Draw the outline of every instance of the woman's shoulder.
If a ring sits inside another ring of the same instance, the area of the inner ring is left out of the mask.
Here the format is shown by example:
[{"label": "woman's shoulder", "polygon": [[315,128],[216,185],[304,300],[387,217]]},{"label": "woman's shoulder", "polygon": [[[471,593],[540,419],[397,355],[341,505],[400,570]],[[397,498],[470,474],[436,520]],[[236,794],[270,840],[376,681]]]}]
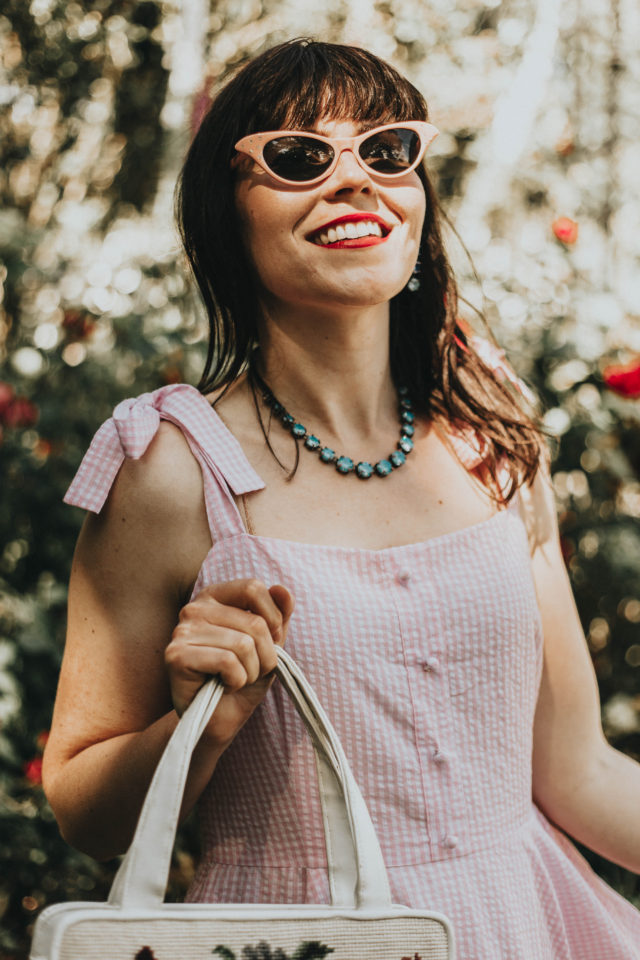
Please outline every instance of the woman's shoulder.
[{"label": "woman's shoulder", "polygon": [[139,458],[125,457],[114,481],[113,489],[118,488],[120,496],[125,496],[143,512],[168,519],[183,519],[193,511],[193,505],[204,504],[203,486],[201,469],[182,430],[176,425],[166,420],[161,420],[152,440]]},{"label": "woman's shoulder", "polygon": [[189,420],[192,405],[197,416],[206,402],[196,389],[187,385],[174,385],[121,401],[95,434],[64,497],[65,503],[80,507],[98,516],[85,520],[85,527],[112,540],[116,536],[124,552],[141,549],[149,556],[154,550],[164,557],[172,556],[180,580],[190,578],[192,564],[187,557],[205,554],[212,543],[208,525],[201,467],[181,426],[165,417],[173,412],[175,421]]},{"label": "woman's shoulder", "polygon": [[114,556],[116,546],[122,575],[134,578],[138,584],[153,580],[157,589],[167,589],[178,598],[187,595],[196,579],[200,565],[212,545],[207,519],[201,470],[181,430],[173,424],[163,420],[149,445],[139,458],[124,458],[107,494],[101,510],[88,513],[83,528],[83,539],[90,544],[95,556]]}]

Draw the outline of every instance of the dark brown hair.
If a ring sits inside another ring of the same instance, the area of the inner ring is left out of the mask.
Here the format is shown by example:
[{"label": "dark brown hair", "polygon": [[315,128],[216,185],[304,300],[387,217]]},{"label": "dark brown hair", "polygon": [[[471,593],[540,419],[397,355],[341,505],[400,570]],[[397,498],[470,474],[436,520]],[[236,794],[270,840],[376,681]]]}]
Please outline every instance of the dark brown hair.
[{"label": "dark brown hair", "polygon": [[[251,371],[251,355],[257,341],[258,294],[241,237],[234,201],[234,144],[244,135],[265,130],[311,128],[319,117],[373,125],[405,120],[428,120],[427,104],[417,89],[391,66],[363,49],[303,39],[277,45],[247,63],[216,95],[191,144],[176,189],[176,214],[183,243],[208,313],[210,328],[207,361],[198,387],[203,393],[229,384],[246,368]],[[522,410],[514,394],[476,355],[457,321],[458,293],[443,247],[437,198],[423,165],[417,169],[428,200],[420,247],[420,287],[417,292],[401,291],[390,302],[390,361],[394,383],[406,385],[419,413],[477,429],[488,443],[484,478],[498,499],[509,500],[520,483],[533,481],[541,453],[541,434],[535,422]],[[508,465],[511,478],[506,490],[499,492],[498,469],[500,462]]]}]

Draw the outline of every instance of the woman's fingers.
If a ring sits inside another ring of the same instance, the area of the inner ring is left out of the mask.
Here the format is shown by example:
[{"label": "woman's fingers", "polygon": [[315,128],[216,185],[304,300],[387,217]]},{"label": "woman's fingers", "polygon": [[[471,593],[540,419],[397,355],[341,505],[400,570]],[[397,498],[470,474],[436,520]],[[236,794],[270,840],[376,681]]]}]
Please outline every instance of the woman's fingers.
[{"label": "woman's fingers", "polygon": [[269,588],[258,580],[239,580],[208,586],[180,611],[179,621],[164,655],[169,673],[174,704],[180,714],[209,675],[219,675],[229,693],[253,684],[273,671],[277,662],[274,644],[283,644],[289,619],[293,609],[293,597],[285,587],[278,585]]},{"label": "woman's fingers", "polygon": [[172,642],[167,649],[166,661],[168,665],[186,684],[191,685],[195,682],[201,683],[212,675],[218,675],[228,689],[237,690],[249,683],[253,683],[260,677],[259,664],[253,639],[244,634],[228,630],[220,630],[215,644],[193,642],[188,639],[184,642],[178,633],[177,643]]},{"label": "woman's fingers", "polygon": [[283,646],[286,636],[286,632],[290,618],[293,612],[295,604],[293,596],[287,588],[280,584],[269,587],[269,594],[277,606],[282,616],[282,626],[278,637],[274,636],[275,642]]},{"label": "woman's fingers", "polygon": [[[283,626],[283,615],[277,603],[264,583],[255,579],[230,581],[212,585],[204,589],[195,600],[209,598],[226,606],[232,607],[251,612],[263,618],[273,638]],[[283,587],[282,589],[290,596],[289,592]]]},{"label": "woman's fingers", "polygon": [[174,632],[190,643],[211,647],[220,645],[234,649],[246,667],[252,683],[262,673],[267,672],[275,666],[272,634],[264,618],[259,614],[218,603],[210,597],[197,604],[190,605],[181,612],[180,621]]}]

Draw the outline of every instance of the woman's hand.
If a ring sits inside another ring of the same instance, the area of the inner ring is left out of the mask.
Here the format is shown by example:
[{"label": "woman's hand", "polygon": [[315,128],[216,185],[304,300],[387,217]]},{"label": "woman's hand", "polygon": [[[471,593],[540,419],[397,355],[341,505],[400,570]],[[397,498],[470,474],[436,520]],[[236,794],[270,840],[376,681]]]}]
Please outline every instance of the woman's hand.
[{"label": "woman's hand", "polygon": [[284,645],[288,623],[294,607],[293,597],[283,585],[268,587],[260,580],[248,579],[213,584],[204,589],[180,611],[179,619],[165,652],[165,661],[169,675],[172,698],[176,711],[181,715],[204,683],[214,674],[225,684],[225,691],[208,728],[209,735],[219,745],[227,747],[269,689],[277,660],[275,645]]}]

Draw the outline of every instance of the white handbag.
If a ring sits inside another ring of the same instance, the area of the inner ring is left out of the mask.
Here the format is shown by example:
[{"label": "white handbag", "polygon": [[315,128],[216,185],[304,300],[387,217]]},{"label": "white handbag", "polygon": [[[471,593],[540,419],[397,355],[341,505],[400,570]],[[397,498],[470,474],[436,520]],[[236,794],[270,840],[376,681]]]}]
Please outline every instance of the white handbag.
[{"label": "white handbag", "polygon": [[319,960],[329,955],[331,960],[454,960],[453,933],[448,919],[440,914],[392,904],[387,874],[375,830],[338,738],[308,682],[290,656],[279,648],[277,675],[291,697],[314,742],[326,840],[331,905],[287,904],[167,904],[163,903],[181,802],[192,751],[221,698],[224,688],[214,679],[204,686],[181,718],[160,760],[142,808],[134,839],[117,873],[107,903],[68,902],[47,907],[36,921],[30,958],[34,960],[242,960]]}]

